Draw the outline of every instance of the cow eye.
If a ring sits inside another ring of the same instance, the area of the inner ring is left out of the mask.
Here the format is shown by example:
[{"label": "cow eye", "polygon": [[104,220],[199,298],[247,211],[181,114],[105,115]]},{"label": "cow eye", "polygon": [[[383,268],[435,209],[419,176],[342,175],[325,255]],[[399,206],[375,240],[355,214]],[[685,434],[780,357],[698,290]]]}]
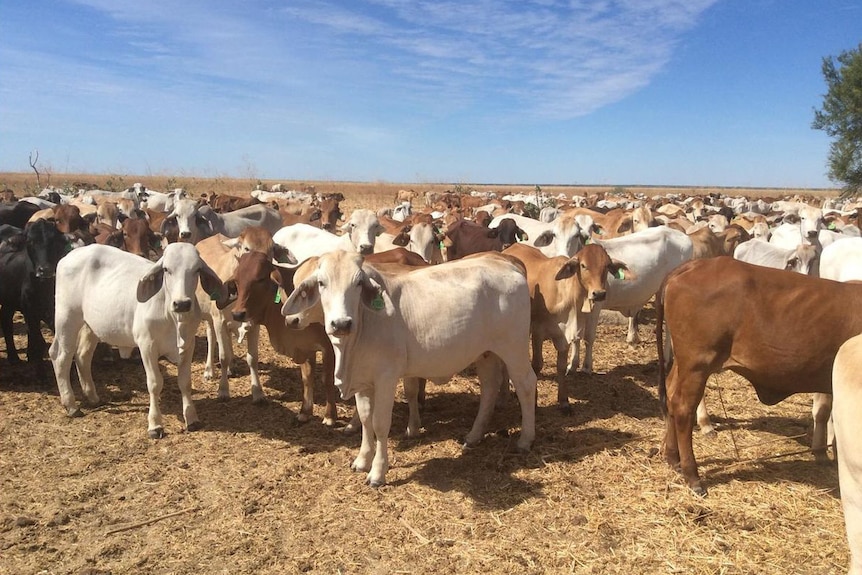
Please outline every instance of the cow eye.
[{"label": "cow eye", "polygon": [[318,280],[318,287],[323,288],[324,286],[324,282],[322,280]]}]

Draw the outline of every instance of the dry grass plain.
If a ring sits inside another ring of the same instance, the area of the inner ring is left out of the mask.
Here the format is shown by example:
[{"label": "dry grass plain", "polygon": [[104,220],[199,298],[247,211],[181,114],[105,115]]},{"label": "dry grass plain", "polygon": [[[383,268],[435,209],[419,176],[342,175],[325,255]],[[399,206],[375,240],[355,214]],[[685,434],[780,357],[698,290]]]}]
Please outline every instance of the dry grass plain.
[{"label": "dry grass plain", "polygon": [[[772,408],[760,405],[747,382],[729,373],[711,379],[707,401],[721,429],[715,436],[694,438],[709,496],[696,498],[656,453],[663,430],[657,403],[654,319],[648,309],[638,345],[626,345],[624,325],[602,323],[594,357],[597,374],[571,376],[572,415],[563,415],[556,409],[551,347],[545,347],[545,365],[538,382],[537,442],[527,457],[509,451],[520,422],[516,399],[495,413],[491,432],[477,448],[462,453],[459,443],[469,429],[478,406],[478,387],[469,371],[440,386],[429,385],[421,439],[403,440],[407,406],[397,403],[390,442],[392,462],[388,486],[372,490],[349,467],[360,439],[322,426],[319,419],[302,425],[296,419],[301,397],[298,368],[262,344],[262,381],[270,401],[261,406],[251,404],[247,367],[240,361],[231,380],[233,399],[218,401],[215,382],[202,380],[205,337],[199,331],[193,375],[194,395],[204,429],[190,434],[183,431],[175,366],[162,361],[166,379],[162,399],[167,437],[155,442],[146,437],[147,394],[141,361],[94,362],[94,375],[104,406],[85,409],[85,418],[68,419],[61,408],[54,382],[35,383],[28,368],[0,360],[0,574],[280,574],[284,573],[367,574],[508,573],[741,574],[837,574],[845,572],[848,559],[835,465],[819,466],[805,450],[810,441],[810,397],[796,396]],[[432,185],[317,183],[318,191],[343,191],[346,208],[387,206],[397,188],[434,189]],[[257,181],[140,177],[125,177],[162,190],[169,181],[198,194],[207,191],[247,193]],[[104,185],[109,176],[79,176],[74,179]],[[11,175],[0,174],[0,184],[22,191]],[[796,191],[752,190],[763,195],[787,195]],[[352,411],[346,402],[339,409],[343,424]],[[21,324],[16,324],[19,348],[25,343]]]}]

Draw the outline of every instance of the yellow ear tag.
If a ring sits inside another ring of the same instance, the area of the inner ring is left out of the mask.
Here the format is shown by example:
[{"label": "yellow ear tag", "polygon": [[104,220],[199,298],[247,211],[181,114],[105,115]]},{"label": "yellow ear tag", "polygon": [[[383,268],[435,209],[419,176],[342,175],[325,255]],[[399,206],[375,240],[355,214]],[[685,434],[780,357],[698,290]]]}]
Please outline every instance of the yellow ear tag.
[{"label": "yellow ear tag", "polygon": [[371,307],[375,310],[382,310],[386,307],[382,296],[378,293],[371,302]]}]

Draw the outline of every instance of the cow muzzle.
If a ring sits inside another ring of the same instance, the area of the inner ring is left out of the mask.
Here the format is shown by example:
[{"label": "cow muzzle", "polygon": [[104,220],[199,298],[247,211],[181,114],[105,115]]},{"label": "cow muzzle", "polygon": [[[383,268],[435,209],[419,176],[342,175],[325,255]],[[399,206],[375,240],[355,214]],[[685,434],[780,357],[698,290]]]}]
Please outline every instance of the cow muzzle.
[{"label": "cow muzzle", "polygon": [[174,312],[179,313],[186,313],[190,311],[192,306],[192,302],[191,299],[185,299],[173,301],[172,306]]},{"label": "cow muzzle", "polygon": [[41,279],[51,279],[55,277],[55,271],[52,267],[48,266],[38,266],[35,271],[36,278]]},{"label": "cow muzzle", "polygon": [[606,291],[604,290],[595,290],[591,295],[591,299],[595,302],[601,302],[605,301],[606,297]]},{"label": "cow muzzle", "polygon": [[359,246],[359,253],[362,255],[369,255],[373,253],[373,246],[370,244],[363,244]]},{"label": "cow muzzle", "polygon": [[191,239],[192,235],[190,231],[184,231],[186,232],[181,232],[179,235],[181,241],[188,241]]},{"label": "cow muzzle", "polygon": [[328,331],[330,335],[339,336],[350,335],[352,328],[352,318],[337,318],[339,319],[334,319],[329,322],[329,327]]},{"label": "cow muzzle", "polygon": [[242,310],[238,311],[233,311],[232,314],[234,321],[241,322],[245,322],[246,320],[247,315],[246,311]]}]

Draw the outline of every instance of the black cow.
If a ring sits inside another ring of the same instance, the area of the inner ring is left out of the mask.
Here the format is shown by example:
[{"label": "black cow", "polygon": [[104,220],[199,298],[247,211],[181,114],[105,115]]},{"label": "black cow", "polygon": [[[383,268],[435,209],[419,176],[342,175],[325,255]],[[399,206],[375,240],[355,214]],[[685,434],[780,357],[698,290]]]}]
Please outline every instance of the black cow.
[{"label": "black cow", "polygon": [[0,204],[0,224],[8,224],[20,228],[24,228],[32,215],[41,209],[39,206],[34,203],[23,201],[12,203],[4,203]]},{"label": "black cow", "polygon": [[45,369],[42,361],[47,345],[41,333],[41,322],[45,321],[52,330],[54,326],[54,297],[56,264],[70,249],[69,241],[51,222],[39,220],[27,226],[24,231],[5,240],[0,245],[0,325],[3,331],[10,363],[20,362],[13,338],[13,318],[15,311],[22,311],[28,330],[27,360],[35,367],[38,379],[45,379]]}]

